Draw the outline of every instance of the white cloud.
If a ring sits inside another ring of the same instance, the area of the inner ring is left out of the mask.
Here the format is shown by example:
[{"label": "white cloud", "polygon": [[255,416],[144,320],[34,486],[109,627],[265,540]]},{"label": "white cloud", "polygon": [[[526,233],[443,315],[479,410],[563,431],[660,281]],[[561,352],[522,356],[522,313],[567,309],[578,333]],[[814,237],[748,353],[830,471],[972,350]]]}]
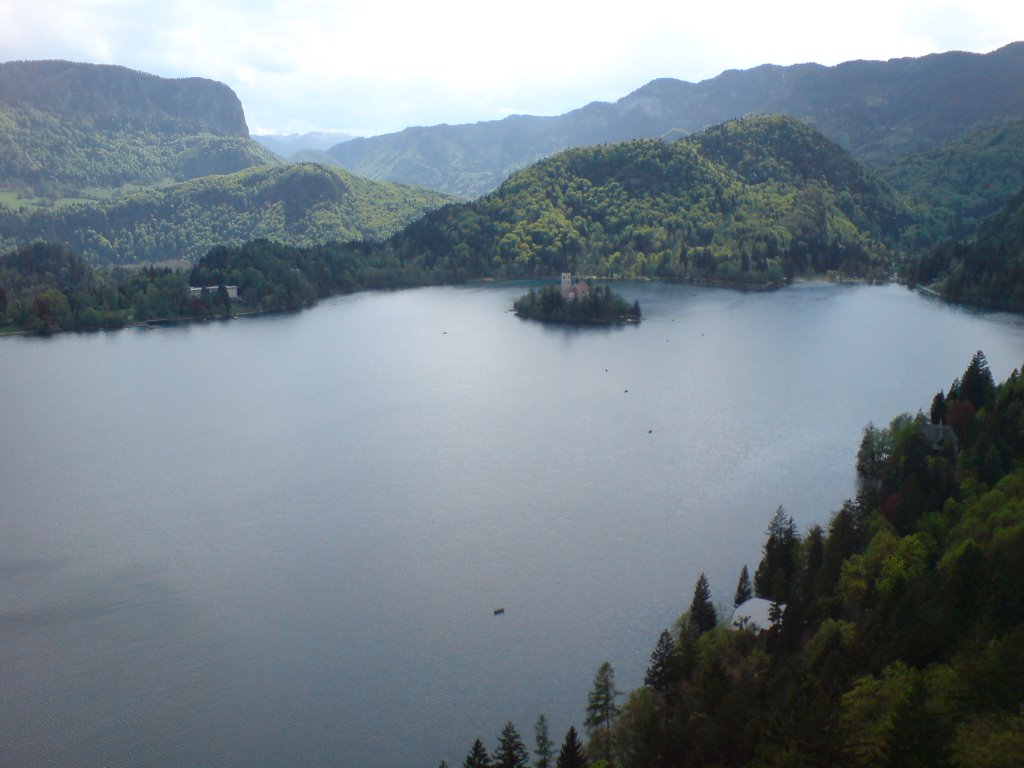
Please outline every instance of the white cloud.
[{"label": "white cloud", "polygon": [[743,0],[722,4],[636,0],[623,7],[609,7],[579,0],[522,0],[516,3],[483,3],[478,0],[438,0],[433,3],[378,0],[175,0],[0,0],[0,50],[4,58],[58,58],[119,64],[165,76],[202,76],[225,81],[241,96],[250,124],[279,131],[330,128],[379,132],[409,125],[493,119],[515,111],[555,115],[597,99],[614,99],[659,76],[701,81],[725,69],[813,61],[832,65],[848,59],[883,59],[956,49],[987,51],[1024,36],[1024,4],[1009,5],[998,0],[868,0],[839,7],[812,0],[793,0],[773,4]]}]

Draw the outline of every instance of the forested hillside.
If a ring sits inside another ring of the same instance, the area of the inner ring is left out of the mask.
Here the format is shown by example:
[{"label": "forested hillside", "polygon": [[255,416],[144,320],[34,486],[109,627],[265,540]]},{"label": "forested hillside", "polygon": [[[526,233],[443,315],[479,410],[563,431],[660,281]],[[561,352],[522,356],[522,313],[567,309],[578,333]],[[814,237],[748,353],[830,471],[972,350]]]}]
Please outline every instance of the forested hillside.
[{"label": "forested hillside", "polygon": [[850,61],[830,68],[811,63],[784,67],[766,65],[743,71],[731,70],[697,84],[665,78],[654,81],[613,103],[593,103],[558,117],[512,116],[499,121],[409,128],[398,133],[348,141],[328,151],[343,167],[368,177],[414,184],[473,198],[496,188],[512,172],[562,149],[677,133],[685,134],[742,116],[775,113],[804,118],[863,162],[879,167],[909,153],[942,145],[973,131],[999,122],[1024,119],[1024,43],[1015,43],[984,55],[954,52],[885,61]]},{"label": "forested hillside", "polygon": [[[391,255],[373,244],[331,242],[302,249],[258,239],[237,247],[214,247],[189,269],[153,266],[98,268],[65,247],[44,243],[27,244],[0,256],[0,332],[24,332],[40,334],[122,327],[128,324],[230,317],[242,313],[292,309],[311,305],[327,295],[376,288],[400,288],[455,280],[459,276],[423,270],[414,265],[402,265]],[[229,285],[236,289],[236,298],[226,290]]]},{"label": "forested hillside", "polygon": [[975,238],[964,241],[946,241],[925,254],[912,259],[908,266],[907,275],[912,282],[928,285],[950,300],[966,302],[994,308],[1024,312],[1024,189],[1020,189],[1002,210],[982,223]]},{"label": "forested hillside", "polygon": [[930,249],[945,239],[959,240],[973,237],[983,219],[1001,210],[1024,183],[1024,121],[1018,120],[971,133],[960,139],[930,150],[911,154],[880,170],[880,175],[902,194],[912,208],[913,222],[906,232],[905,243],[912,249]]},{"label": "forested hillside", "polygon": [[759,117],[730,122],[678,142],[646,140],[568,150],[511,176],[497,191],[473,203],[447,206],[412,224],[388,243],[402,261],[472,276],[539,276],[569,270],[586,274],[695,280],[731,284],[772,285],[797,275],[836,272],[881,279],[891,270],[891,252],[906,221],[906,209],[890,188],[831,141],[802,122],[784,117]]},{"label": "forested hillside", "polygon": [[226,85],[201,78],[166,79],[115,66],[84,64],[61,61],[0,63],[0,190],[29,202],[78,196],[103,196],[126,185],[147,185],[233,171],[277,161],[273,154],[249,138],[241,103]]},{"label": "forested hillside", "polygon": [[[716,616],[707,579],[699,576],[688,609],[654,646],[644,685],[624,698],[616,691],[611,663],[600,664],[585,708],[586,749],[571,728],[559,754],[542,718],[537,724],[537,754],[559,768],[590,766],[640,768],[724,766],[843,766],[851,768],[1006,768],[1020,765],[1024,751],[1024,461],[1024,378],[1017,372],[997,387],[980,351],[959,378],[935,396],[927,415],[901,415],[885,429],[866,428],[858,460],[862,491],[833,515],[826,527],[813,526],[801,535],[794,520],[780,507],[769,522],[762,558],[751,581],[747,567],[737,563],[736,603],[755,595],[771,602],[767,631],[728,628],[728,616]],[[493,758],[496,764],[525,768],[509,745],[520,740],[513,724],[507,724]],[[490,757],[480,741],[468,748],[467,767]]]},{"label": "forested hillside", "polygon": [[173,185],[120,196],[108,202],[83,204],[19,213],[0,207],[0,244],[7,248],[35,239],[64,243],[77,253],[99,263],[159,262],[166,260],[195,260],[216,245],[236,245],[262,237],[297,246],[308,246],[333,240],[383,239],[417,217],[447,202],[444,196],[426,190],[366,180],[339,169],[309,164],[285,164],[255,167],[229,175],[204,177]]}]

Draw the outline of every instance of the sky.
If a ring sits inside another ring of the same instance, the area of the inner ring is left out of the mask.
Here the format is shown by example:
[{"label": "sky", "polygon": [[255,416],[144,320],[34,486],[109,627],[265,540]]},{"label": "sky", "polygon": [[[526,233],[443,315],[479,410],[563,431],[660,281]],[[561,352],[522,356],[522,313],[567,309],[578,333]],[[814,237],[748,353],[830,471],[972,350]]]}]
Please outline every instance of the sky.
[{"label": "sky", "polygon": [[409,126],[499,119],[510,114],[556,115],[595,101],[614,101],[659,76],[699,82],[728,69],[815,62],[829,66],[857,58],[882,60],[955,50],[987,52],[1024,38],[1024,4],[1018,0],[861,0],[839,4],[820,0],[736,0],[726,3],[709,0],[632,0],[606,3],[575,0],[153,0],[0,0],[0,60],[56,59],[120,65],[165,77],[205,77],[229,84],[242,101],[251,134],[331,130],[366,136],[396,131]]}]

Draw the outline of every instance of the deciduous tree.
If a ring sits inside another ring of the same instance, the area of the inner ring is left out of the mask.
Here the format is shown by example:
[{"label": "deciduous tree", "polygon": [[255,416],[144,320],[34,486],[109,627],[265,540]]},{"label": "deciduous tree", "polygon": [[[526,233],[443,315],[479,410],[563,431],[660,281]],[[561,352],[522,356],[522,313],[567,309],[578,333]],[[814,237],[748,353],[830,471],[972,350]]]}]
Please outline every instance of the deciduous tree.
[{"label": "deciduous tree", "polygon": [[552,760],[554,756],[554,743],[551,741],[548,724],[544,714],[540,714],[534,726],[536,748],[534,752],[537,758],[534,763],[536,768],[552,768]]}]

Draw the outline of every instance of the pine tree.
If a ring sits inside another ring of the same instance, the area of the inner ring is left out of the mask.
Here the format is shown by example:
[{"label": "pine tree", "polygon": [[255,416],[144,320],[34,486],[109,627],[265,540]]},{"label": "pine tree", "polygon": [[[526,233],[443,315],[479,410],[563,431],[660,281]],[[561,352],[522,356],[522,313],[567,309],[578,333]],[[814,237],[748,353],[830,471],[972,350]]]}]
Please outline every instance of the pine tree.
[{"label": "pine tree", "polygon": [[757,596],[784,602],[788,599],[790,590],[795,587],[793,580],[796,575],[799,539],[793,519],[780,505],[774,514],[767,531],[768,538],[764,546],[764,553],[754,577],[754,586]]},{"label": "pine tree", "polygon": [[594,679],[594,686],[589,696],[584,724],[590,737],[594,752],[610,763],[611,759],[611,728],[620,711],[615,701],[619,693],[614,684],[614,670],[611,664],[606,661],[599,668]]},{"label": "pine tree", "polygon": [[491,760],[482,742],[476,738],[472,747],[463,764],[463,768],[491,768],[492,765]]},{"label": "pine tree", "polygon": [[513,723],[509,720],[504,727],[499,738],[499,745],[493,757],[492,765],[496,768],[529,768],[529,754]]},{"label": "pine tree", "polygon": [[556,762],[556,768],[586,768],[587,764],[587,760],[584,754],[582,744],[574,727],[570,727],[567,733]]},{"label": "pine tree", "polygon": [[944,394],[941,390],[934,396],[930,409],[930,423],[935,424],[944,423],[946,414],[946,402]]},{"label": "pine tree", "polygon": [[545,715],[540,714],[534,726],[536,747],[534,753],[537,758],[534,764],[536,768],[552,768],[552,764],[554,745],[550,738],[548,724]]},{"label": "pine tree", "polygon": [[709,631],[717,625],[717,617],[715,609],[711,602],[711,593],[709,584],[706,575],[702,572],[695,585],[693,600],[690,609],[691,620],[698,632],[702,634]]},{"label": "pine tree", "polygon": [[962,376],[959,396],[968,400],[977,408],[985,407],[991,400],[995,392],[995,384],[984,353],[979,349],[973,357],[968,367]]},{"label": "pine tree", "polygon": [[661,634],[654,650],[651,655],[651,661],[644,678],[644,685],[662,695],[666,694],[675,675],[676,659],[676,653],[675,644],[669,631],[665,629]]},{"label": "pine tree", "polygon": [[752,598],[752,589],[748,569],[745,564],[742,568],[738,581],[734,598],[734,608]]}]

